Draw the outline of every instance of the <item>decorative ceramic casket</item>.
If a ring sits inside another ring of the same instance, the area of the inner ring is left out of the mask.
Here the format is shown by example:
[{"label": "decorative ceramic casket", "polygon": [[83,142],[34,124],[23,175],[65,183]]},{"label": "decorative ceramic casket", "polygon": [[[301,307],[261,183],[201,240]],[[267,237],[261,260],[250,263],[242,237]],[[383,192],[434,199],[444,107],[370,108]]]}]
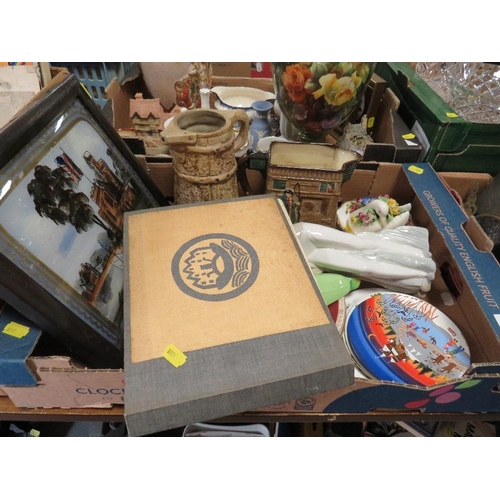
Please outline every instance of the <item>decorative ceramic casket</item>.
[{"label": "decorative ceramic casket", "polygon": [[343,182],[347,180],[361,158],[357,153],[341,149],[331,144],[312,144],[292,142],[272,142],[270,148],[267,170],[266,193],[272,193],[279,197],[283,197],[286,208],[291,209],[286,204],[292,193],[299,199],[299,204],[296,217],[292,217],[293,212],[288,210],[293,222],[310,222],[335,227],[338,202],[338,197]]}]

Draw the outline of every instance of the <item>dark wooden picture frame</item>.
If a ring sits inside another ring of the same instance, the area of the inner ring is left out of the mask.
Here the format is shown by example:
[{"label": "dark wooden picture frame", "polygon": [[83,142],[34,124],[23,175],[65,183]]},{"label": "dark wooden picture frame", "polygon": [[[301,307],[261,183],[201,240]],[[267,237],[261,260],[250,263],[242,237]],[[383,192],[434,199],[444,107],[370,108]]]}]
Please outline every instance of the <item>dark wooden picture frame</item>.
[{"label": "dark wooden picture frame", "polygon": [[0,130],[0,297],[68,348],[68,352],[92,367],[114,368],[123,366],[123,223],[124,213],[131,210],[151,208],[166,205],[165,198],[97,105],[93,102],[74,75],[60,74]]}]

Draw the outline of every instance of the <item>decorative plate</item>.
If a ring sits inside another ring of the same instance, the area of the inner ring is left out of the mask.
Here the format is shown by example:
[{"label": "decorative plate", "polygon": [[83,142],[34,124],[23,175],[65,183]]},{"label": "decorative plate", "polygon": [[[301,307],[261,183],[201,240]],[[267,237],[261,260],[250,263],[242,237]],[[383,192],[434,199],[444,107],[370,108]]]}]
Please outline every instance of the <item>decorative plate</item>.
[{"label": "decorative plate", "polygon": [[462,376],[470,366],[470,355],[466,340],[456,325],[445,315],[433,305],[414,296],[393,292],[381,292],[362,298],[348,309],[344,339],[348,348],[360,371],[370,378],[407,384],[430,386],[451,381]]}]

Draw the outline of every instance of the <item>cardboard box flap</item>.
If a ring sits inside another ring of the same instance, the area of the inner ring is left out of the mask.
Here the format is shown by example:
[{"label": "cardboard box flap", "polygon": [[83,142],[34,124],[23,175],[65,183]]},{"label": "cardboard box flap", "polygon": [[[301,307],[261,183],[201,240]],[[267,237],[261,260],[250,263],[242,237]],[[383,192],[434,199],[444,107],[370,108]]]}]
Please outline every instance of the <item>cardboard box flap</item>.
[{"label": "cardboard box flap", "polygon": [[387,195],[385,194],[392,195],[392,193],[397,193],[398,201],[399,204],[405,204],[411,202],[414,198],[415,194],[399,165],[395,166],[394,164],[379,164],[372,179],[369,191],[370,196]]},{"label": "cardboard box flap", "polygon": [[462,225],[464,230],[470,238],[474,246],[478,251],[485,252],[490,252],[493,250],[494,244],[492,240],[488,237],[474,216],[470,216],[468,220]]},{"label": "cardboard box flap", "polygon": [[386,81],[375,73],[371,76],[371,80],[365,92],[365,98],[368,103],[366,107],[367,131],[371,134],[377,119],[378,113],[387,85]]},{"label": "cardboard box flap", "polygon": [[68,356],[56,355],[52,356],[34,355],[29,358],[28,362],[33,371],[37,372],[49,369],[72,370],[88,370],[88,368],[82,363]]},{"label": "cardboard box flap", "polygon": [[26,360],[33,350],[42,332],[40,328],[23,316],[10,306],[2,302],[0,313],[0,385],[25,385],[29,386],[36,385],[37,381],[36,377],[28,365]]},{"label": "cardboard box flap", "polygon": [[463,285],[470,288],[472,296],[487,319],[491,329],[500,341],[500,305],[495,298],[500,296],[500,283],[493,278],[500,275],[499,264],[491,253],[478,251],[464,228],[469,219],[457,203],[449,190],[429,164],[403,164],[403,169],[412,187],[424,206],[437,229],[443,236],[456,262],[457,270],[463,277]]}]

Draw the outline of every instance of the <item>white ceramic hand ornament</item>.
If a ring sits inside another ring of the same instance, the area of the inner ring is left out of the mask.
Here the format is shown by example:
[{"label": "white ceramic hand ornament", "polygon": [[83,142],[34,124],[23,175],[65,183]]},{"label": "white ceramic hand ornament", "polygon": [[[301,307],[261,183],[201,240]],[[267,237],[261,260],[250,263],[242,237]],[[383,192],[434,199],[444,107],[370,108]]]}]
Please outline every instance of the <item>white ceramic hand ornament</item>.
[{"label": "white ceramic hand ornament", "polygon": [[351,234],[318,224],[304,222],[294,224],[294,228],[299,241],[309,263],[323,271],[332,271],[349,274],[359,279],[377,284],[394,291],[409,293],[429,291],[431,283],[435,276],[436,266],[429,251],[427,230],[421,227],[409,226],[370,233]]}]

